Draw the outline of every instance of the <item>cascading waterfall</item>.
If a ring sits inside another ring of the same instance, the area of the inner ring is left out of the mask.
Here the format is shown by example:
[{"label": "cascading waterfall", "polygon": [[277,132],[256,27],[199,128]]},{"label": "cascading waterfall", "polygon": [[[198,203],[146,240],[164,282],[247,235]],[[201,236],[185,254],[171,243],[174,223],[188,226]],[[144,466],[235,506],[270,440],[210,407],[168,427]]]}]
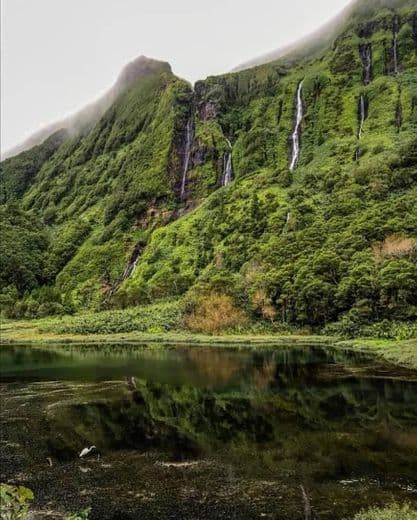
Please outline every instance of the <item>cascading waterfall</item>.
[{"label": "cascading waterfall", "polygon": [[366,102],[364,94],[361,94],[359,101],[359,117],[360,121],[358,135],[358,137],[359,141],[362,137],[363,133],[363,128],[366,117]]},{"label": "cascading waterfall", "polygon": [[186,130],[186,141],[185,146],[183,167],[181,189],[180,194],[181,198],[184,198],[185,192],[187,175],[189,168],[191,154],[191,150],[193,138],[193,124],[192,117],[190,117],[187,123]]},{"label": "cascading waterfall", "polygon": [[393,47],[394,69],[394,74],[397,75],[398,73],[398,43],[399,23],[399,19],[397,15],[394,19],[393,28],[394,37],[393,42]]},{"label": "cascading waterfall", "polygon": [[298,162],[300,149],[300,129],[303,116],[302,88],[304,79],[298,84],[297,95],[297,107],[296,122],[294,131],[292,135],[292,141],[293,145],[292,150],[292,156],[290,166],[291,172],[295,168]]},{"label": "cascading waterfall", "polygon": [[[363,84],[367,85],[371,82],[372,78],[372,48],[370,43],[366,43],[359,46],[359,51],[363,66]],[[365,96],[362,92],[359,99],[358,114],[359,125],[357,138],[359,142],[363,135],[363,131],[364,125],[367,115],[367,101]],[[358,161],[361,153],[359,145],[356,150],[355,156],[355,160]]]},{"label": "cascading waterfall", "polygon": [[222,185],[222,186],[226,186],[232,181],[233,177],[232,154],[232,147],[231,143],[227,138],[226,140],[229,146],[229,151],[224,154],[223,164]]},{"label": "cascading waterfall", "polygon": [[360,45],[360,53],[363,65],[363,82],[366,86],[371,82],[372,76],[372,48],[370,43]]},{"label": "cascading waterfall", "polygon": [[140,251],[138,252],[133,254],[133,255],[123,274],[121,279],[123,281],[129,278],[134,272],[136,268],[140,258]]},{"label": "cascading waterfall", "polygon": [[143,248],[142,244],[137,244],[122,275],[119,277],[111,288],[109,294],[110,298],[116,292],[124,281],[131,277],[135,270],[139,262]]},{"label": "cascading waterfall", "polygon": [[[365,121],[367,117],[367,102],[366,98],[364,94],[361,94],[359,100],[358,115],[359,123],[358,136],[357,134],[358,141],[360,141],[363,135],[363,130]],[[358,161],[360,156],[361,151],[359,145],[356,150],[355,158],[357,162]]]}]

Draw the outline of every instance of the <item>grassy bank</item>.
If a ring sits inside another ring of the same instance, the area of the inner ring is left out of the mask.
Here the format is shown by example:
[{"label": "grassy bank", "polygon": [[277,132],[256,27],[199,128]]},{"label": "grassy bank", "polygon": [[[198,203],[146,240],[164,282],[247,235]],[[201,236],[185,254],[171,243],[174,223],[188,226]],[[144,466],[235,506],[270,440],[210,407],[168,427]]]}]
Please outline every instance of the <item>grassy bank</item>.
[{"label": "grassy bank", "polygon": [[[353,348],[354,350],[373,353],[388,362],[410,368],[417,369],[417,339],[399,341],[379,339],[366,339],[344,340],[337,337],[312,335],[296,333],[235,333],[214,335],[194,334],[184,330],[172,329],[163,330],[155,325],[153,331],[142,331],[139,323],[137,330],[128,330],[124,332],[104,332],[98,328],[94,331],[82,333],[78,332],[92,317],[87,315],[77,317],[51,318],[38,320],[8,321],[1,324],[0,330],[2,343],[49,343],[60,344],[73,343],[82,344],[105,343],[151,343],[182,344],[197,345],[195,344],[250,345],[330,345],[340,348]],[[100,317],[97,323],[106,319],[106,314]],[[111,329],[108,321],[106,329]],[[154,318],[154,325],[158,320]]]},{"label": "grassy bank", "polygon": [[232,334],[214,335],[196,334],[183,330],[173,330],[162,332],[150,332],[134,331],[119,333],[95,333],[85,334],[64,332],[60,333],[45,329],[45,320],[33,320],[31,321],[11,321],[3,323],[0,328],[2,343],[77,343],[81,344],[102,343],[141,343],[146,342],[169,343],[204,344],[270,344],[274,343],[285,344],[319,344],[328,345],[334,343],[334,338],[327,336],[304,335],[298,334]]}]

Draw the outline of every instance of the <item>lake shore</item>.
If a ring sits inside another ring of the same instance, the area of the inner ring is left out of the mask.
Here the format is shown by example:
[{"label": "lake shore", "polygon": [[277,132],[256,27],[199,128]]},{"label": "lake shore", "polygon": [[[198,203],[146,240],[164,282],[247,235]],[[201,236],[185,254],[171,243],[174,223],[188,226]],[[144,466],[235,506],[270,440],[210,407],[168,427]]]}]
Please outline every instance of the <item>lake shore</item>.
[{"label": "lake shore", "polygon": [[195,334],[185,331],[177,331],[154,333],[134,332],[103,334],[80,334],[56,333],[42,330],[38,327],[37,322],[27,321],[10,321],[0,325],[0,343],[7,344],[42,344],[46,343],[57,344],[69,344],[128,343],[151,343],[199,345],[250,345],[255,346],[269,345],[284,346],[319,345],[353,349],[359,351],[373,353],[382,359],[396,365],[417,370],[417,339],[412,339],[399,341],[393,340],[361,338],[348,340],[338,337],[314,335],[280,334],[237,334],[211,335]]}]

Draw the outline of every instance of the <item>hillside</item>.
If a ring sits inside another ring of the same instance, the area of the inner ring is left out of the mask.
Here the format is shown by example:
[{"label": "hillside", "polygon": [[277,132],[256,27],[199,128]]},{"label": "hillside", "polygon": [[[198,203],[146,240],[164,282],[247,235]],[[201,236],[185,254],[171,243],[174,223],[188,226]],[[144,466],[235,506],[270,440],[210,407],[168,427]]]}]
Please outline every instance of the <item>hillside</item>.
[{"label": "hillside", "polygon": [[329,49],[338,35],[359,23],[365,19],[369,19],[378,16],[381,11],[386,10],[394,10],[407,7],[411,8],[415,7],[415,0],[352,0],[350,4],[344,9],[334,18],[319,29],[311,34],[298,41],[255,58],[237,66],[234,70],[238,71],[279,60],[280,62],[294,65],[312,58]]},{"label": "hillside", "polygon": [[406,0],[386,2],[358,2],[335,28],[333,38],[299,60],[285,59],[198,82],[194,88],[172,74],[169,65],[141,58],[144,74],[134,75],[100,117],[75,135],[60,131],[41,144],[1,163],[4,243],[1,254],[3,311],[9,317],[30,317],[55,313],[134,306],[186,295],[186,308],[192,328],[202,331],[210,308],[227,308],[231,326],[254,320],[318,327],[341,320],[348,331],[382,320],[415,321],[417,310],[417,4]]}]

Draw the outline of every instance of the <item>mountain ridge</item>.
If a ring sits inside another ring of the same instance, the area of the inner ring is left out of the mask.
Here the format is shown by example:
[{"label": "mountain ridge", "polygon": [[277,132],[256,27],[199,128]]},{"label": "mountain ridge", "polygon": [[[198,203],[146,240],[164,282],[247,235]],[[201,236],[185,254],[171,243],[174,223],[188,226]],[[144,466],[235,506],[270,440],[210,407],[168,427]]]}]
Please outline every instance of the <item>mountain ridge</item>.
[{"label": "mountain ridge", "polygon": [[[417,136],[417,8],[404,7],[398,12],[382,11],[353,20],[325,53],[293,66],[278,61],[197,82],[194,89],[163,66],[145,76],[120,95],[89,132],[64,139],[50,156],[36,160],[37,149],[1,163],[6,190],[2,195],[2,211],[8,238],[1,260],[6,266],[1,295],[6,314],[15,316],[132,306],[173,298],[184,298],[194,327],[201,326],[208,308],[226,300],[237,325],[245,316],[256,321],[315,327],[339,321],[350,330],[382,320],[414,320],[417,310],[416,230]],[[16,285],[19,268],[26,283]],[[33,241],[31,228],[40,230]],[[27,274],[30,265],[34,276]]]},{"label": "mountain ridge", "polygon": [[323,26],[310,34],[281,48],[274,50],[236,66],[231,72],[239,71],[280,60],[288,62],[292,65],[298,62],[308,59],[324,50],[333,44],[339,33],[345,29],[346,22],[349,22],[351,17],[361,15],[361,11],[367,10],[370,12],[380,9],[398,9],[404,7],[416,5],[415,0],[353,0],[343,10]]},{"label": "mountain ridge", "polygon": [[66,118],[46,126],[37,131],[21,143],[5,151],[2,155],[2,160],[12,157],[33,147],[41,144],[53,134],[59,131],[65,130],[72,136],[76,136],[87,130],[99,120],[120,94],[131,86],[135,81],[159,68],[172,72],[171,67],[168,63],[156,60],[140,55],[122,68],[113,86],[98,99],[90,103]]},{"label": "mountain ridge", "polygon": [[[349,17],[357,14],[362,9],[377,9],[388,8],[393,9],[415,4],[415,0],[352,0],[351,4],[347,6],[337,15],[318,30],[302,38],[279,49],[271,51],[257,58],[252,59],[233,68],[231,72],[237,72],[283,59],[288,65],[293,66],[300,61],[305,60],[326,49],[343,29],[344,23]],[[161,64],[172,72],[170,64],[141,55],[124,66],[119,74],[113,87],[101,97],[64,119],[51,124],[37,131],[21,143],[14,146],[2,153],[1,160],[9,158],[40,144],[54,133],[61,130],[66,130],[74,135],[85,130],[99,119],[116,98],[129,84],[128,75],[133,72],[133,78],[146,70],[146,64]],[[323,41],[322,39],[323,31],[328,33]],[[304,52],[307,46],[308,52]]]}]

